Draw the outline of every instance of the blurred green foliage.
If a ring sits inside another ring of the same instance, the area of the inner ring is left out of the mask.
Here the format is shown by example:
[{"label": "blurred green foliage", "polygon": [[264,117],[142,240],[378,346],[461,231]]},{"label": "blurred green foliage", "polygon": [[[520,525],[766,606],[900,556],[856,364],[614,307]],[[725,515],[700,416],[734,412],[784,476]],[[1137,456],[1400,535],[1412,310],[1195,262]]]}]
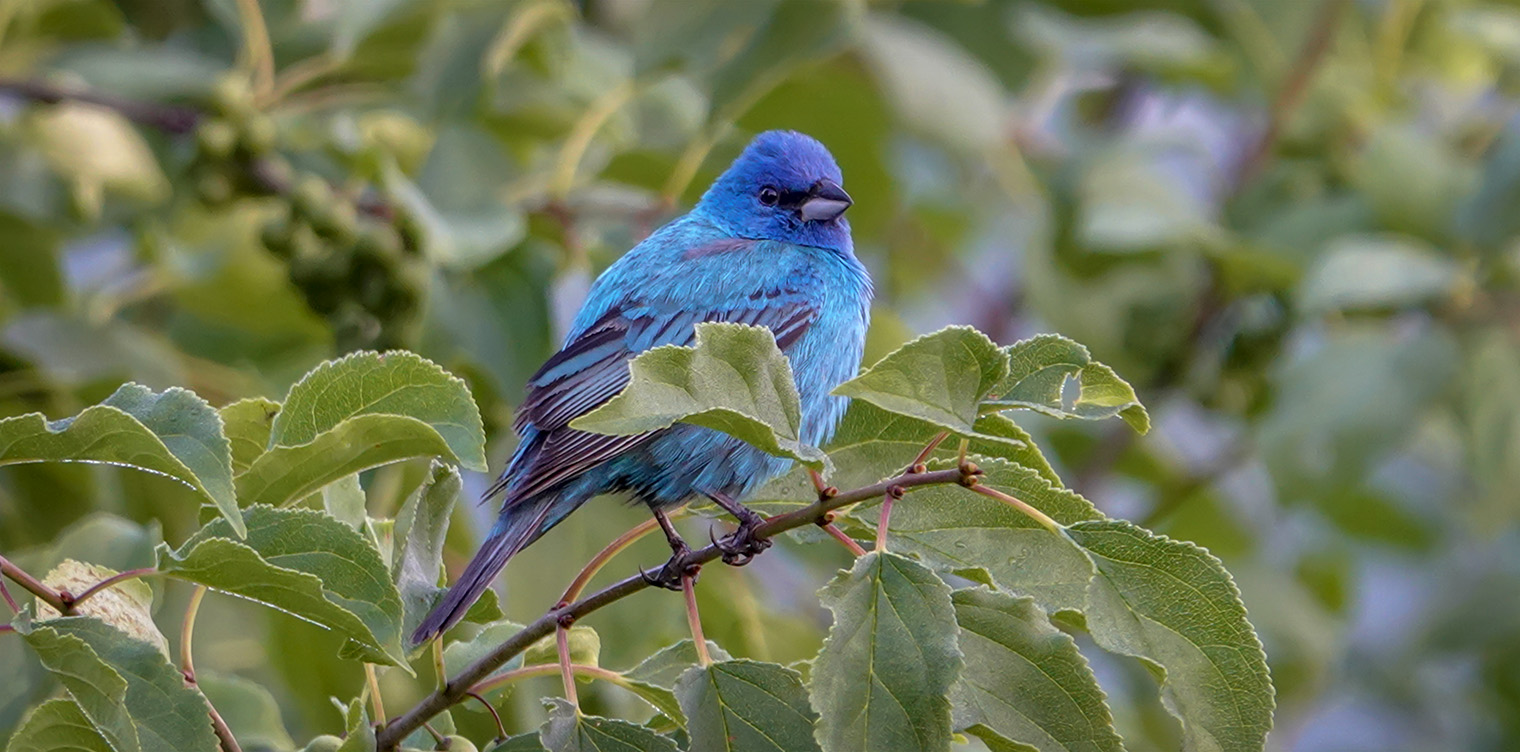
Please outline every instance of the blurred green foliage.
[{"label": "blurred green foliage", "polygon": [[[856,245],[879,290],[867,361],[942,323],[970,323],[1004,344],[1042,330],[1070,335],[1132,382],[1156,428],[1138,440],[1124,426],[1021,419],[1065,481],[1108,513],[1211,548],[1235,574],[1271,661],[1280,706],[1270,748],[1287,750],[1513,749],[1520,740],[1520,534],[1520,245],[1520,5],[1472,0],[997,0],[958,2],[591,0],[266,0],[254,25],[238,0],[12,0],[0,3],[0,415],[74,415],[132,380],[156,389],[187,385],[214,404],[281,395],[313,364],[358,347],[405,345],[469,380],[498,466],[511,447],[510,417],[524,379],[551,350],[595,272],[693,199],[755,131],[782,126],[810,132],[834,150],[847,178]],[[179,545],[197,528],[201,494],[164,479],[86,465],[34,464],[0,471],[0,549],[43,572],[65,557],[122,569],[149,565],[160,538]],[[337,657],[343,638],[249,604],[213,597],[202,616],[205,670],[267,685],[293,735],[340,732],[348,723],[326,700],[356,696],[363,674]],[[828,622],[811,594],[846,557],[832,548],[787,546],[745,571],[710,571],[699,595],[710,637],[737,656],[787,663],[810,657]],[[507,615],[527,620],[558,596],[562,576],[644,515],[606,503],[604,516],[577,515],[515,561],[506,576]],[[1106,657],[1095,665],[1129,750],[1178,749],[1179,731],[1140,662]],[[603,636],[603,662],[625,668],[684,633],[683,617],[661,593],[643,593],[588,620]],[[0,641],[0,673],[29,679],[0,684],[0,736],[39,698],[41,670]],[[430,471],[416,462],[365,475],[371,512],[390,517]],[[628,718],[640,701],[597,683],[582,689],[587,709]],[[506,700],[515,729],[541,718],[550,679]],[[445,549],[462,563],[484,512],[462,504]],[[422,688],[392,671],[386,698],[407,705]],[[484,739],[490,718],[466,706],[452,721]],[[107,108],[51,102],[59,91],[103,94]],[[176,620],[187,593],[170,587],[158,619]],[[646,540],[630,556],[655,564],[664,547]]]}]

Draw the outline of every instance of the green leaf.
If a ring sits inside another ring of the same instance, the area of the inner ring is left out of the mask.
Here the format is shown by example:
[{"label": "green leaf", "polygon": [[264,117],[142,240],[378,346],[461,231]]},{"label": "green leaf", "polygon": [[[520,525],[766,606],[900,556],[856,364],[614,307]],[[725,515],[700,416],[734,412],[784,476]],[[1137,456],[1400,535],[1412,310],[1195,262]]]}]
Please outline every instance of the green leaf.
[{"label": "green leaf", "polygon": [[281,509],[259,506],[245,510],[249,536],[242,542],[229,539],[224,521],[213,521],[188,539],[176,552],[163,545],[158,550],[158,568],[170,574],[271,606],[345,635],[359,645],[366,660],[391,665],[406,665],[400,643],[402,603],[380,554],[365,536],[324,513],[306,509]]},{"label": "green leaf", "polygon": [[661,346],[640,354],[630,363],[631,380],[622,392],[595,410],[572,421],[572,428],[610,435],[633,435],[661,429],[678,422],[708,427],[731,435],[775,456],[790,458],[822,470],[828,458],[819,449],[800,443],[800,404],[789,362],[775,344],[774,335],[766,328],[726,323],[703,323],[696,325],[696,341],[693,347]]},{"label": "green leaf", "polygon": [[[674,687],[682,675],[699,661],[694,642],[688,638],[663,648],[642,661],[635,667],[623,673],[626,679],[668,689]],[[725,650],[709,639],[707,643],[709,655],[713,660],[726,661],[733,659]]]},{"label": "green leaf", "polygon": [[[592,626],[576,625],[569,628],[566,639],[571,662],[575,664],[595,666],[600,666],[601,638]],[[552,634],[539,640],[523,651],[523,664],[528,665],[554,663],[558,661],[557,636]]]},{"label": "green leaf", "polygon": [[1334,242],[1321,256],[1300,287],[1298,306],[1304,313],[1314,315],[1346,310],[1381,310],[1436,302],[1454,293],[1462,274],[1454,261],[1439,255],[1432,249],[1398,237],[1369,237],[1345,236]]},{"label": "green leaf", "polygon": [[[1067,527],[1068,540],[1047,531],[1008,506],[955,487],[931,487],[915,491],[893,511],[888,546],[920,557],[930,566],[974,579],[1017,594],[1033,596],[1046,611],[1082,611],[1095,640],[1105,649],[1142,658],[1164,670],[1168,678],[1161,691],[1168,708],[1183,720],[1187,749],[1259,750],[1270,723],[1273,692],[1262,652],[1231,579],[1217,559],[1195,546],[1155,535],[1124,521],[1104,520],[1088,502],[1072,492],[1052,487],[1030,470],[1001,462],[988,462],[983,481],[1038,508]],[[858,523],[869,527],[875,515],[855,514]]]},{"label": "green leaf", "polygon": [[0,465],[35,462],[86,462],[125,466],[173,478],[195,490],[226,516],[239,536],[244,532],[233,490],[231,452],[218,415],[205,401],[185,389],[171,388],[159,394],[129,382],[100,404],[90,407],[75,417],[49,422],[39,413],[0,420]]},{"label": "green leaf", "polygon": [[486,747],[483,752],[546,752],[537,731],[516,735],[508,738],[499,743]]},{"label": "green leaf", "polygon": [[345,717],[346,735],[336,752],[375,752],[377,745],[375,730],[369,719],[368,710],[362,698],[356,698],[350,702],[344,713]]},{"label": "green leaf", "polygon": [[868,16],[861,35],[862,55],[902,122],[941,141],[976,154],[996,147],[1003,138],[1007,116],[1004,89],[989,69],[954,39],[933,28],[896,14],[874,13]]},{"label": "green leaf", "polygon": [[714,122],[729,122],[745,111],[762,94],[783,80],[802,64],[825,57],[847,44],[852,26],[860,19],[862,7],[843,2],[817,2],[813,0],[784,0],[775,6],[769,18],[747,42],[744,48],[713,71],[709,90],[713,92],[710,116]]},{"label": "green leaf", "polygon": [[[500,621],[484,626],[471,640],[462,640],[451,643],[444,649],[444,662],[445,670],[448,675],[455,675],[471,664],[481,659],[494,648],[521,630],[523,625],[508,621]],[[523,658],[519,653],[502,666],[500,670],[509,670],[523,665]],[[509,689],[511,685],[507,685],[502,689]]]},{"label": "green leaf", "polygon": [[272,424],[280,409],[279,403],[262,398],[249,398],[232,403],[219,410],[230,447],[232,466],[235,475],[242,474],[268,448]]},{"label": "green leaf", "polygon": [[[689,640],[682,640],[672,646],[666,646],[623,673],[623,686],[656,707],[669,721],[666,727],[686,726],[686,713],[682,713],[681,705],[675,695],[675,686],[683,674],[697,663],[696,644]],[[707,645],[708,656],[719,661],[726,661],[734,657],[709,639]]]},{"label": "green leaf", "polygon": [[843,572],[820,591],[821,602],[834,613],[834,623],[812,668],[812,703],[821,717],[816,734],[824,750],[831,752],[850,750],[948,750],[951,733],[950,706],[946,696],[963,663],[955,638],[956,624],[948,587],[934,574],[920,564],[892,553],[871,553],[859,558],[850,572]]},{"label": "green leaf", "polygon": [[[104,622],[88,617],[68,617],[34,624],[27,628],[26,640],[42,655],[45,650],[52,655],[48,661],[58,664],[58,651],[78,652],[79,656],[66,659],[72,664],[86,666],[86,676],[75,676],[63,681],[83,710],[87,707],[75,690],[82,682],[103,679],[114,695],[120,678],[126,685],[106,725],[96,724],[111,739],[124,715],[136,729],[136,740],[143,750],[173,750],[213,752],[218,749],[204,697],[185,685],[183,676],[154,646],[131,637]],[[87,691],[91,704],[105,698],[105,693]],[[101,668],[108,668],[115,677],[108,676]]]},{"label": "green leaf", "polygon": [[[917,556],[931,567],[982,582],[994,582],[1017,593],[1041,597],[1041,603],[1081,603],[1091,577],[1091,565],[1077,549],[1012,507],[956,486],[933,486],[912,490],[905,502],[894,506],[888,537],[889,549]],[[977,460],[984,473],[980,482],[1029,503],[1065,526],[1085,520],[1101,519],[1101,514],[1083,497],[1053,485],[1034,470],[999,460]],[[872,530],[879,516],[867,508],[851,511],[850,518]],[[942,462],[930,467],[947,466]]]},{"label": "green leaf", "polygon": [[[998,396],[986,404],[995,409],[1025,408],[1057,418],[1100,419],[1118,416],[1141,434],[1148,432],[1150,426],[1148,414],[1130,385],[1118,377],[1111,368],[1093,360],[1085,347],[1065,337],[1046,334],[1019,342],[1008,348],[1010,367],[1006,380],[994,389]],[[1065,403],[1061,394],[1068,378],[1077,379],[1078,395],[1070,406]]]},{"label": "green leaf", "polygon": [[583,715],[565,699],[554,698],[544,702],[549,711],[549,720],[540,728],[540,740],[547,752],[677,752],[677,747],[673,741],[638,725],[619,720]]},{"label": "green leaf", "polygon": [[264,686],[242,677],[197,670],[197,685],[210,703],[224,719],[236,739],[247,749],[271,749],[286,750],[296,747],[284,726],[276,699]]},{"label": "green leaf", "polygon": [[43,703],[29,712],[10,739],[6,752],[57,752],[64,749],[73,752],[119,752],[91,722],[75,702],[64,699],[53,699]]},{"label": "green leaf", "polygon": [[108,743],[111,748],[120,752],[135,752],[142,749],[137,730],[125,701],[128,689],[127,680],[81,637],[61,632],[51,625],[33,625],[23,621],[15,625],[18,632],[35,653],[45,669],[53,674],[76,704],[80,712]]},{"label": "green leaf", "polygon": [[887,356],[856,378],[837,387],[832,393],[866,401],[888,411],[925,420],[945,430],[964,435],[974,434],[976,421],[981,413],[981,403],[1008,372],[1007,356],[985,335],[971,327],[953,326],[911,341]]},{"label": "green leaf", "polygon": [[269,448],[307,445],[346,421],[360,416],[379,415],[404,416],[419,420],[434,430],[464,467],[481,472],[488,470],[484,450],[484,432],[480,415],[465,383],[431,362],[404,350],[384,353],[361,352],[321,364],[292,387],[272,425]]},{"label": "green leaf", "polygon": [[238,498],[246,505],[282,506],[310,495],[346,476],[385,464],[416,457],[436,457],[457,458],[451,448],[433,428],[416,418],[386,415],[362,415],[344,421],[334,428],[321,434],[313,442],[291,447],[274,447],[259,457],[237,480]]},{"label": "green leaf", "polygon": [[[169,654],[166,638],[159,630],[152,617],[153,591],[149,583],[141,579],[133,579],[120,582],[97,593],[76,608],[76,615],[96,618],[116,628],[132,638],[151,644],[167,658]],[[42,578],[43,584],[54,589],[78,594],[120,572],[111,568],[66,558]],[[43,621],[59,618],[62,614],[39,599],[37,603],[36,620]]]},{"label": "green leaf", "polygon": [[442,554],[450,517],[462,486],[462,480],[456,468],[434,461],[425,482],[406,500],[397,516],[393,538],[392,575],[404,607],[402,630],[403,634],[411,634],[430,609],[443,589],[438,586],[444,572]]},{"label": "green leaf", "polygon": [[367,497],[361,485],[358,474],[350,474],[320,488],[323,510],[336,519],[357,530],[363,530],[367,520]]},{"label": "green leaf", "polygon": [[1259,752],[1272,725],[1274,693],[1264,653],[1234,583],[1217,558],[1198,546],[1170,539],[1121,520],[1096,520],[1072,524],[1067,533],[1092,559],[1096,569],[1084,608],[1087,626],[1096,642],[1109,651],[1139,657],[1163,670],[1162,701],[1183,723],[1183,749]]},{"label": "green leaf", "polygon": [[409,4],[404,0],[349,0],[337,3],[337,17],[333,28],[330,52],[339,60],[345,60],[352,55],[361,42],[385,22],[397,9]]},{"label": "green leaf", "polygon": [[678,681],[675,691],[688,721],[687,727],[693,749],[733,752],[800,752],[819,749],[813,735],[816,715],[808,704],[808,695],[797,672],[777,664],[738,659],[690,668]]},{"label": "green leaf", "polygon": [[[694,643],[691,639],[685,639],[659,650],[623,674],[623,686],[635,693],[655,707],[668,719],[670,728],[686,726],[685,715],[674,692],[676,684],[686,671],[699,662]],[[721,647],[709,640],[707,644],[710,658],[722,661],[730,660],[731,656]]]},{"label": "green leaf", "polygon": [[1006,739],[1027,743],[1039,752],[1117,752],[1123,749],[1102,691],[1073,639],[1051,625],[1044,611],[1032,600],[984,589],[957,590],[952,594],[959,630],[959,645],[966,663],[951,693],[955,727],[982,738],[989,730]]},{"label": "green leaf", "polygon": [[[918,419],[888,412],[868,402],[857,400],[852,402],[827,450],[836,460],[837,472],[828,479],[839,488],[852,488],[873,483],[901,472],[940,430],[936,426]],[[1004,459],[1031,468],[1054,484],[1059,485],[1059,478],[1026,432],[1003,415],[992,414],[979,417],[974,424],[967,451],[978,456]],[[945,441],[928,459],[950,459],[957,455],[956,442]]]}]

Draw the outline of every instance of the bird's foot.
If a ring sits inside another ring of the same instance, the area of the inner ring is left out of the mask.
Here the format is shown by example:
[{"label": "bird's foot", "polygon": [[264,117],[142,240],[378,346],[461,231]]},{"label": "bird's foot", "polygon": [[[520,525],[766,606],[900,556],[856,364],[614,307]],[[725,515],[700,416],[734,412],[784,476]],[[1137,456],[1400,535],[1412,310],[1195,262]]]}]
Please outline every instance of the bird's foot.
[{"label": "bird's foot", "polygon": [[678,592],[683,590],[682,579],[689,574],[695,583],[700,570],[700,564],[691,563],[692,550],[682,541],[679,545],[672,543],[673,555],[659,570],[640,570],[640,575],[644,581],[650,585]]},{"label": "bird's foot", "polygon": [[746,514],[740,516],[740,522],[737,531],[713,542],[722,553],[724,563],[733,566],[745,566],[757,555],[773,545],[772,540],[757,535],[756,530],[765,520],[758,513],[745,509]]}]

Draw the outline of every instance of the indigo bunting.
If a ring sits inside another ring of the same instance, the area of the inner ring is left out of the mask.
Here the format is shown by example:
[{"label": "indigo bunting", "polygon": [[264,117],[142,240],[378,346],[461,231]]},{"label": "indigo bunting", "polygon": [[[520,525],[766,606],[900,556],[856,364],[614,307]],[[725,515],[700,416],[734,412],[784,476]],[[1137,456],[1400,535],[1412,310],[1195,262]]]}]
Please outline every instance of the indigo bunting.
[{"label": "indigo bunting", "polygon": [[789,130],[760,133],[687,214],[661,227],[608,268],[593,285],[561,348],[532,376],[514,425],[522,442],[488,495],[504,496],[498,520],[459,579],[412,635],[414,643],[426,642],[458,622],[510,559],[595,495],[622,492],[649,506],[670,541],[674,555],[654,583],[677,588],[689,550],[662,512],[700,495],[710,498],[740,520],[739,530],[719,542],[728,563],[743,563],[771,543],[752,534],[762,517],[738,503],[751,491],[788,468],[791,461],[771,456],[721,432],[686,424],[632,436],[607,436],[574,430],[568,423],[615,396],[629,381],[629,361],[640,352],[665,344],[690,345],[698,322],[735,322],[768,328],[791,363],[800,400],[802,441],[818,446],[832,437],[848,401],[828,393],[859,370],[873,289],[866,270],[855,257],[849,225],[843,214],[853,201],[843,189],[841,171],[827,148],[811,137]]}]

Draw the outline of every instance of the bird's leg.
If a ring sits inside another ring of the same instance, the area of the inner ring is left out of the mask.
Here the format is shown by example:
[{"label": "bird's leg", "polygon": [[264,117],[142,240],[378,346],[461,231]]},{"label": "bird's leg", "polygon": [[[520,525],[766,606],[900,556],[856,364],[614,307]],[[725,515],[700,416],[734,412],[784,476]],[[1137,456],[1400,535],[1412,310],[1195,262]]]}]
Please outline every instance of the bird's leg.
[{"label": "bird's leg", "polygon": [[734,566],[742,566],[750,562],[754,556],[773,545],[771,540],[756,535],[756,529],[765,521],[762,516],[723,493],[712,492],[705,494],[717,504],[738,519],[739,525],[735,532],[715,542],[723,553],[722,558],[725,563]]},{"label": "bird's leg", "polygon": [[652,507],[652,513],[662,529],[672,550],[672,558],[655,573],[640,570],[642,578],[651,585],[675,591],[682,591],[682,576],[689,572],[695,581],[698,567],[687,564],[692,552],[691,548],[677,532],[666,514],[661,509]]}]

